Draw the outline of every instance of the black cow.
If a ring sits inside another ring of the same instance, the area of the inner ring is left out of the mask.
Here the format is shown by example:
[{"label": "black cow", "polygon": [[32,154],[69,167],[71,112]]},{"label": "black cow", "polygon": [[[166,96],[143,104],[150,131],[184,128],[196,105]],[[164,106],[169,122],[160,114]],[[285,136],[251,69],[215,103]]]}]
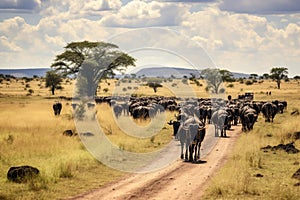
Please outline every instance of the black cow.
[{"label": "black cow", "polygon": [[168,122],[168,124],[173,126],[173,134],[176,139],[178,139],[177,134],[178,130],[180,126],[180,121],[174,121],[170,120],[172,121]]},{"label": "black cow", "polygon": [[35,177],[39,174],[39,170],[37,168],[30,166],[19,166],[15,167],[12,167],[8,170],[7,175],[7,179],[14,182],[18,183],[22,183],[27,181]]},{"label": "black cow", "polygon": [[113,105],[113,110],[116,117],[117,118],[121,116],[122,112],[123,109],[121,105],[117,104]]},{"label": "black cow", "polygon": [[242,125],[242,131],[248,131],[252,130],[255,123],[258,117],[257,111],[254,109],[248,106],[246,106],[241,109],[240,117]]},{"label": "black cow", "polygon": [[[189,118],[184,122],[180,125],[178,132],[178,137],[180,141],[181,147],[181,159],[184,159],[190,161],[198,161],[196,160],[200,158],[200,152],[201,144],[205,136],[205,126],[203,122],[199,120],[200,119],[195,116]],[[185,155],[183,152],[184,146],[185,144]]]},{"label": "black cow", "polygon": [[61,112],[62,108],[62,104],[59,102],[57,102],[53,104],[53,109],[55,116],[59,116]]},{"label": "black cow", "polygon": [[263,104],[262,107],[262,112],[266,122],[273,122],[274,117],[276,116],[277,110],[277,106],[274,104],[270,102],[267,102]]}]

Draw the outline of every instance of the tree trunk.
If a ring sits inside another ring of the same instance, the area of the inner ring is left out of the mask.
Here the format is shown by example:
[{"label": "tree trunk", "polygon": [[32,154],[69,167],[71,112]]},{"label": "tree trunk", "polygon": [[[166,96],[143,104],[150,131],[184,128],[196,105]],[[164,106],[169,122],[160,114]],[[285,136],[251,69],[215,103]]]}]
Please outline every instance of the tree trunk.
[{"label": "tree trunk", "polygon": [[52,95],[55,95],[55,86],[52,86],[51,89]]},{"label": "tree trunk", "polygon": [[277,80],[277,85],[278,89],[280,89],[280,85],[281,81],[279,80]]}]

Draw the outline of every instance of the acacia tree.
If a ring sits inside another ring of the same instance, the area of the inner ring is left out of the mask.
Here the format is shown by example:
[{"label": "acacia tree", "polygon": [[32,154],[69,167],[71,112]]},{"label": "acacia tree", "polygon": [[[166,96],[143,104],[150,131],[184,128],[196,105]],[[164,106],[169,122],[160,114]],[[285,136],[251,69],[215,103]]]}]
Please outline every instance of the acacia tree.
[{"label": "acacia tree", "polygon": [[283,79],[287,78],[288,70],[287,68],[283,67],[275,67],[271,69],[270,74],[270,78],[272,78],[275,82],[276,80],[277,86],[277,88],[280,89],[281,81]]},{"label": "acacia tree", "polygon": [[270,75],[268,73],[264,73],[262,76],[263,79],[267,79],[266,80],[270,78]]},{"label": "acacia tree", "polygon": [[86,59],[95,59],[97,63],[101,66],[105,65],[111,70],[106,71],[113,74],[112,69],[120,70],[120,68],[130,66],[130,65],[134,66],[135,59],[130,56],[129,55],[118,50],[118,46],[114,44],[102,42],[95,42],[84,41],[80,42],[73,42],[68,44],[64,47],[66,51],[56,56],[54,63],[50,66],[54,69],[59,73],[64,76],[71,75],[76,75],[80,70],[81,66]]},{"label": "acacia tree", "polygon": [[215,68],[208,68],[201,71],[201,75],[202,75],[205,80],[206,78],[207,83],[207,87],[212,91],[212,93],[218,94],[220,91],[219,89],[222,83],[222,77],[219,69]]},{"label": "acacia tree", "polygon": [[220,69],[219,72],[221,76],[222,81],[225,82],[232,82],[234,81],[233,74],[229,71],[224,69]]},{"label": "acacia tree", "polygon": [[48,71],[46,74],[45,81],[46,79],[46,84],[45,86],[50,88],[50,89],[52,93],[52,95],[55,95],[55,90],[57,89],[61,89],[61,85],[60,84],[62,80],[60,75],[58,74],[54,71]]},{"label": "acacia tree", "polygon": [[129,66],[135,66],[135,59],[127,54],[119,50],[117,45],[109,43],[101,42],[92,42],[85,41],[81,42],[73,42],[69,44],[65,48],[65,52],[56,56],[55,62],[50,66],[58,72],[64,76],[71,75],[78,76],[78,91],[80,95],[94,96],[99,82],[101,78],[105,78],[110,75],[114,75],[114,70],[121,71],[125,70]]},{"label": "acacia tree", "polygon": [[148,87],[152,88],[155,93],[157,92],[157,88],[159,87],[163,87],[160,83],[156,82],[150,82],[146,84],[148,85]]}]

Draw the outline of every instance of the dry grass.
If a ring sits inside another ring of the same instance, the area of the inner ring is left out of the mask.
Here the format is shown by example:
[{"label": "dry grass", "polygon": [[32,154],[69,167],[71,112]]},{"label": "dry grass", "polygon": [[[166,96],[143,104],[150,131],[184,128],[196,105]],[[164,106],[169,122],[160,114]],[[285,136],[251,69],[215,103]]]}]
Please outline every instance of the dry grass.
[{"label": "dry grass", "polygon": [[[292,174],[300,168],[299,164],[300,159],[299,154],[288,154],[284,151],[268,152],[264,152],[261,148],[269,145],[274,146],[281,143],[286,144],[293,141],[291,135],[297,131],[300,131],[299,116],[290,116],[291,111],[296,108],[299,109],[299,84],[296,82],[282,83],[282,90],[273,89],[274,82],[267,82],[255,85],[251,90],[255,93],[255,99],[264,100],[272,100],[276,99],[288,101],[288,110],[281,114],[277,114],[273,123],[265,123],[261,115],[252,132],[242,133],[238,141],[234,151],[227,164],[217,173],[205,194],[203,199],[300,199],[300,188],[293,185],[299,181],[291,178]],[[261,91],[272,90],[272,96],[267,96]],[[296,148],[300,149],[300,142],[298,139],[295,143]],[[264,177],[257,177],[258,173]],[[237,89],[240,85],[234,87]]]},{"label": "dry grass", "polygon": [[[64,81],[63,86],[64,90],[57,92],[53,99],[48,89],[44,87],[44,82],[38,79],[27,83],[23,80],[4,81],[0,85],[0,184],[0,199],[59,199],[80,193],[98,187],[123,175],[124,173],[106,167],[93,158],[85,149],[78,137],[66,137],[61,134],[66,129],[76,130],[72,118],[71,103],[62,99],[63,109],[60,117],[54,117],[51,106],[58,96],[72,97],[74,81]],[[289,109],[285,114],[276,116],[274,124],[266,124],[260,119],[253,131],[242,135],[230,160],[214,179],[213,183],[207,193],[206,198],[211,199],[272,199],[291,199],[299,197],[299,188],[293,187],[295,181],[290,178],[298,166],[293,165],[294,161],[299,161],[299,155],[288,155],[282,151],[275,154],[262,152],[260,148],[269,144],[276,145],[282,142],[286,143],[291,141],[290,134],[299,130],[299,117],[292,117],[288,114],[292,109],[299,108],[299,93],[300,87],[297,82],[282,83],[282,90],[276,90],[274,82],[266,81],[262,83],[256,83],[250,87],[236,82],[233,87],[227,88],[225,83],[226,93],[235,96],[249,90],[254,91],[256,100],[264,100],[283,99],[288,100]],[[108,138],[116,145],[125,150],[135,152],[149,152],[161,148],[172,139],[172,127],[164,123],[159,134],[146,138],[136,138],[129,136],[118,127],[109,107],[104,105],[97,105],[97,117]],[[119,92],[123,94],[170,96],[177,95],[185,95],[184,90],[192,88],[195,95],[199,97],[207,97],[211,96],[205,91],[205,83],[200,80],[202,87],[191,83],[187,85],[178,80],[170,82],[163,82],[165,86],[156,93],[142,82],[134,84],[127,81],[117,82],[115,79],[101,82],[97,95],[111,95]],[[41,173],[40,177],[25,184],[16,184],[7,181],[6,174],[9,167],[17,165],[31,165],[40,169]],[[151,121],[132,120],[132,124],[138,127],[146,127]],[[166,112],[166,120],[173,118],[174,113]],[[29,88],[35,91],[32,95],[27,96]],[[263,178],[253,177],[258,173],[264,174]],[[265,91],[272,91],[272,96],[266,96]],[[295,144],[300,148],[299,141]]]},{"label": "dry grass", "polygon": [[[72,115],[71,102],[64,100],[60,100],[63,105],[61,116],[55,117],[52,110],[52,104],[62,96],[72,97],[73,91],[74,81],[64,82],[63,86],[64,90],[56,92],[56,95],[52,97],[49,90],[43,87],[43,83],[39,80],[34,80],[27,83],[22,80],[10,80],[8,85],[5,81],[0,85],[0,111],[1,109],[0,121],[0,199],[58,199],[81,193],[87,190],[101,186],[123,175],[125,173],[114,170],[103,165],[93,158],[85,148],[78,137],[67,137],[62,135],[62,132],[67,129],[76,130]],[[97,105],[97,109],[102,111],[97,116],[102,127],[110,130],[111,134],[107,132],[109,139],[117,145],[128,151],[139,152],[149,152],[161,148],[172,139],[172,127],[164,124],[162,131],[158,134],[152,137],[144,139],[138,139],[128,136],[121,131],[115,122],[110,109],[107,105]],[[16,184],[7,181],[6,174],[10,166],[30,165],[38,168],[41,173],[40,177],[25,184]],[[113,90],[115,80],[101,83],[101,88],[110,87],[106,95],[110,95]],[[141,127],[146,126],[151,122],[149,121],[134,121],[133,123]],[[31,95],[27,95],[29,87],[35,92]],[[173,113],[167,113],[167,119],[173,118]],[[24,89],[26,84],[30,84],[26,91]],[[163,92],[168,90],[163,88]]]}]

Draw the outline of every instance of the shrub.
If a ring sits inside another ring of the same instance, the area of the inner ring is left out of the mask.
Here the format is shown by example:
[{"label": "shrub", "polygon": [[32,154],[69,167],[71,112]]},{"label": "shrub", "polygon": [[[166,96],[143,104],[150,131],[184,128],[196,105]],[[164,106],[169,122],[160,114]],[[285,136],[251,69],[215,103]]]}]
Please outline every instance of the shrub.
[{"label": "shrub", "polygon": [[110,90],[108,88],[104,88],[103,91],[105,93],[106,93]]},{"label": "shrub", "polygon": [[225,88],[221,88],[219,91],[219,93],[223,94],[223,92],[224,94],[226,90],[225,89]]},{"label": "shrub", "polygon": [[233,88],[234,86],[234,84],[230,83],[230,85],[229,83],[227,87],[229,88]]},{"label": "shrub", "polygon": [[248,80],[244,83],[247,85],[252,85],[253,83],[253,81],[249,80]]},{"label": "shrub", "polygon": [[29,89],[28,91],[28,95],[32,95],[34,92],[34,90],[33,89]]},{"label": "shrub", "polygon": [[170,86],[175,87],[178,85],[176,83],[171,83],[173,84]]},{"label": "shrub", "polygon": [[188,84],[188,79],[184,79],[186,78],[182,79],[182,83],[184,84]]},{"label": "shrub", "polygon": [[58,177],[61,178],[70,178],[74,177],[74,173],[75,167],[72,163],[68,162],[70,163],[61,163],[58,170]]}]

